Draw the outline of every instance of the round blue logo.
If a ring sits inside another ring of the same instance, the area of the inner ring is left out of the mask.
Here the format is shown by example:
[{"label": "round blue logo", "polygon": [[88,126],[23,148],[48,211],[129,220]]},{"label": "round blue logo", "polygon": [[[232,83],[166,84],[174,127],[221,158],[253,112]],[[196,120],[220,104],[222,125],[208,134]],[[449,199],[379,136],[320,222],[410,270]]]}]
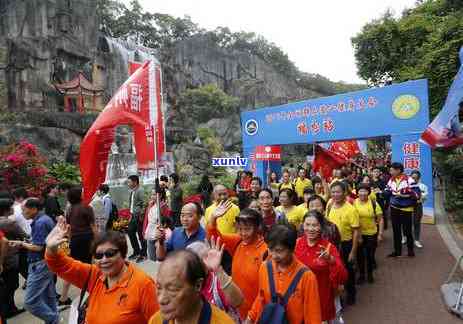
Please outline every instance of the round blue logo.
[{"label": "round blue logo", "polygon": [[258,124],[256,120],[252,119],[249,119],[245,124],[245,130],[247,134],[251,136],[256,134],[258,130]]}]

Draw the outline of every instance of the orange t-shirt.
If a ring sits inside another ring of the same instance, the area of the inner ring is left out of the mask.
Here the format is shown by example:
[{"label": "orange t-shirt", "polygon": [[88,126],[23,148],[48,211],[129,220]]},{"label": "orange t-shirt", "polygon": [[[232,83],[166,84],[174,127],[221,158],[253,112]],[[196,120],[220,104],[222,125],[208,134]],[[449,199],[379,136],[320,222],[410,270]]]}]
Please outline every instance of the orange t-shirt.
[{"label": "orange t-shirt", "polygon": [[90,294],[86,317],[86,322],[94,324],[107,324],[148,323],[149,319],[160,309],[157,301],[155,283],[153,279],[140,269],[130,263],[127,264],[127,269],[119,281],[111,288],[106,288],[105,279],[103,275],[97,266],[83,263],[65,255],[64,253],[60,252],[54,255],[46,253],[45,258],[51,271],[55,273],[66,281],[82,289],[88,278],[88,290]]},{"label": "orange t-shirt", "polygon": [[[221,310],[217,307],[213,305],[211,305],[212,312],[211,313],[211,318],[209,323],[212,324],[233,324],[235,323],[225,312]],[[162,324],[163,320],[162,315],[160,311],[159,311],[150,319],[149,324]],[[174,324],[176,322],[172,321],[167,322],[170,324]]]},{"label": "orange t-shirt", "polygon": [[233,256],[232,266],[232,278],[234,282],[241,290],[245,299],[238,309],[242,318],[245,318],[254,301],[257,296],[258,290],[257,283],[259,276],[259,269],[268,252],[267,246],[261,236],[259,239],[251,244],[243,244],[241,237],[237,234],[222,234],[217,230],[208,225],[207,229],[208,237],[221,237],[221,240],[225,245],[226,250]]},{"label": "orange t-shirt", "polygon": [[[321,311],[317,281],[315,276],[311,271],[307,271],[303,275],[297,286],[293,294],[289,299],[286,312],[289,323],[321,324]],[[259,271],[259,292],[258,296],[254,302],[248,315],[251,320],[256,322],[260,317],[265,305],[271,302],[271,297],[268,274],[266,264],[263,263]],[[289,267],[283,272],[278,272],[273,261],[272,262],[275,286],[276,292],[283,296],[298,271],[305,266],[294,257],[293,261]]]}]

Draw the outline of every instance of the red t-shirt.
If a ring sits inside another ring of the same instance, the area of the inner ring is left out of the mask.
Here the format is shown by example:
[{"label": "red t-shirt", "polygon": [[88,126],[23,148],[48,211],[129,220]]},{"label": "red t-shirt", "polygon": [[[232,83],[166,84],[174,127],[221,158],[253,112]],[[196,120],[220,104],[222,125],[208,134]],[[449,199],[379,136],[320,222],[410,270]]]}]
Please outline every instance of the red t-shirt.
[{"label": "red t-shirt", "polygon": [[247,191],[250,191],[251,189],[251,180],[253,180],[249,177],[245,177],[247,178],[241,179],[239,185],[240,189]]},{"label": "red t-shirt", "polygon": [[[336,316],[335,303],[335,290],[347,280],[347,272],[343,264],[338,251],[334,245],[325,239],[321,239],[312,247],[309,246],[305,235],[298,239],[295,250],[295,254],[298,260],[308,267],[315,275],[317,279],[320,300],[322,320],[325,321],[333,320]],[[335,259],[335,264],[330,264],[326,261],[318,257],[322,246],[326,249],[329,245],[329,252]]]}]

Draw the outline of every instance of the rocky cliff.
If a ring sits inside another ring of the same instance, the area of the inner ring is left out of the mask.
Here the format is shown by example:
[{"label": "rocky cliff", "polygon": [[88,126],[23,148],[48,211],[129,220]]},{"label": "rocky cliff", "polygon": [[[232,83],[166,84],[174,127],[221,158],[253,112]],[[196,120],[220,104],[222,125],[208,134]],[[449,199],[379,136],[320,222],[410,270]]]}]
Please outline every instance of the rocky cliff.
[{"label": "rocky cliff", "polygon": [[[197,161],[197,169],[204,169],[210,157],[202,144],[198,144],[196,131],[199,126],[215,129],[217,137],[226,151],[239,151],[241,142],[239,119],[239,110],[231,111],[226,115],[205,121],[177,117],[188,116],[188,107],[179,108],[177,101],[183,91],[207,84],[215,84],[228,95],[238,98],[241,109],[251,109],[267,105],[279,104],[294,100],[332,94],[300,86],[295,79],[281,73],[271,64],[260,57],[247,51],[223,48],[202,33],[173,42],[169,48],[147,49],[130,42],[113,39],[99,32],[100,19],[97,15],[97,0],[32,0],[26,1],[0,0],[0,125],[0,144],[24,138],[39,144],[40,148],[57,158],[63,159],[69,150],[76,147],[97,113],[127,77],[128,60],[142,61],[154,55],[160,59],[164,71],[163,78],[166,103],[166,124],[168,148],[174,150],[179,160],[184,162]],[[105,90],[94,108],[98,111],[81,113],[70,110],[64,111],[64,95],[56,90],[56,85],[72,80],[80,71],[93,86]]]}]

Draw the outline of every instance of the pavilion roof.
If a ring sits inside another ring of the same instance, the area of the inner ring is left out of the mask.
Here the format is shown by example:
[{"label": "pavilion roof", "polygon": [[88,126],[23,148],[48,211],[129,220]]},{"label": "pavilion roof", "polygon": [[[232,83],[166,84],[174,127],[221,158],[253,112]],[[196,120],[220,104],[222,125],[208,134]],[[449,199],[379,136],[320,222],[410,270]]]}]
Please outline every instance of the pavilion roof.
[{"label": "pavilion roof", "polygon": [[96,87],[89,81],[85,77],[82,72],[79,72],[77,76],[73,79],[64,83],[54,84],[55,88],[61,93],[70,95],[74,94],[76,95],[80,94],[93,95],[97,94],[99,92],[103,92],[104,89]]}]

